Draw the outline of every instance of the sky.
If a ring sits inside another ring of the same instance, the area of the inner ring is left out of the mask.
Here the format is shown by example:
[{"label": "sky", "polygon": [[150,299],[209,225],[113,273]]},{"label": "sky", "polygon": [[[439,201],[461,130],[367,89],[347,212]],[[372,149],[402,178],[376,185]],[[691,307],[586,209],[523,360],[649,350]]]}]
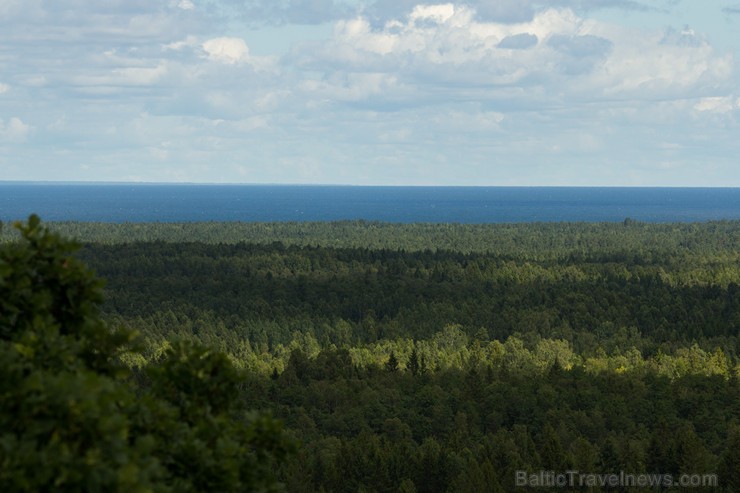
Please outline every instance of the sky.
[{"label": "sky", "polygon": [[590,186],[740,186],[740,1],[734,0],[473,0],[451,3],[405,0],[0,0],[0,181],[94,181],[393,185]]}]

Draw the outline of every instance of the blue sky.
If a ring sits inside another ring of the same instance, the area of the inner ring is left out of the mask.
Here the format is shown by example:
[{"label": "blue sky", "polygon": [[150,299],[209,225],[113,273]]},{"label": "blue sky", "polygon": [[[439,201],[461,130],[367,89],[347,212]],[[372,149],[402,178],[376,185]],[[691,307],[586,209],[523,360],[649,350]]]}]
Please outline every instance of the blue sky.
[{"label": "blue sky", "polygon": [[0,180],[26,180],[433,185],[740,186],[740,3],[736,0],[474,0],[453,3],[401,0],[0,0]]}]

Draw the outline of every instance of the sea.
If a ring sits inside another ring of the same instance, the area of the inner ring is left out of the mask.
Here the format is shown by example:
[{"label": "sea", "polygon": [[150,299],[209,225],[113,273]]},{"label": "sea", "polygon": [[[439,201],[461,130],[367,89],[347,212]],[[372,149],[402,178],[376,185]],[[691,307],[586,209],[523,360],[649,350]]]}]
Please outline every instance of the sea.
[{"label": "sea", "polygon": [[260,185],[0,182],[0,221],[25,219],[34,212],[45,221],[123,222],[175,222],[222,221],[267,222],[360,220],[411,223],[614,222],[630,219],[647,222],[691,222],[740,218],[740,188],[635,188],[613,187],[500,187]]}]

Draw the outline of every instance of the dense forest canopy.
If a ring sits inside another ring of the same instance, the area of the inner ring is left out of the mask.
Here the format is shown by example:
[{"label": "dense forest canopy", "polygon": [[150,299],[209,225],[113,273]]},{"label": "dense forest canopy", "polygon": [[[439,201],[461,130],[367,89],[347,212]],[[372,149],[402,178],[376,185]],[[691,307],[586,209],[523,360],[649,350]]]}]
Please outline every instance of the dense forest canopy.
[{"label": "dense forest canopy", "polygon": [[[573,254],[633,252],[658,252],[706,254],[720,252],[737,255],[740,245],[740,221],[716,221],[701,223],[644,223],[627,218],[622,223],[521,223],[499,224],[417,223],[409,224],[368,221],[246,223],[236,222],[162,223],[125,223],[59,222],[46,224],[50,229],[81,241],[103,244],[162,241],[173,243],[233,244],[238,243],[270,244],[276,242],[288,245],[401,250],[410,251],[447,250],[465,253],[476,252],[490,252],[521,257],[559,258]],[[14,235],[13,229],[6,229],[0,236],[6,240]]]},{"label": "dense forest canopy", "polygon": [[120,358],[131,370],[133,387],[148,381],[149,368],[185,343],[223,354],[240,376],[239,399],[282,418],[291,437],[303,445],[282,464],[277,474],[289,491],[514,491],[516,471],[644,472],[670,474],[717,474],[720,486],[706,491],[740,490],[740,361],[740,221],[676,224],[649,224],[628,220],[623,223],[440,225],[350,221],[334,223],[240,223],[122,224],[54,223],[51,228],[84,242],[76,256],[106,280],[101,316],[111,327],[129,327],[142,335],[143,348]]}]

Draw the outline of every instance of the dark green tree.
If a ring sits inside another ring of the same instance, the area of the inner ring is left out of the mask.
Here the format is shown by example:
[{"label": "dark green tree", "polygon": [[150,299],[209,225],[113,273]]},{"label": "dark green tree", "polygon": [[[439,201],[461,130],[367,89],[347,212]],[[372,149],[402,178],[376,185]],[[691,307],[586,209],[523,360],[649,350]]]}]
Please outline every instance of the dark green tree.
[{"label": "dark green tree", "polygon": [[415,347],[414,347],[410,355],[409,360],[407,364],[407,369],[415,376],[419,374],[420,370],[420,363],[417,351]]},{"label": "dark green tree", "polygon": [[722,487],[722,491],[740,491],[740,426],[734,426],[730,429],[724,452],[720,458],[718,473],[719,479],[719,486]]},{"label": "dark green tree", "polygon": [[0,491],[142,491],[272,491],[279,487],[272,473],[273,464],[291,448],[275,420],[246,412],[237,398],[237,388],[243,378],[224,355],[192,345],[176,343],[149,371],[148,387],[133,388],[123,358],[137,351],[135,334],[127,330],[109,328],[100,318],[97,307],[101,300],[101,282],[79,261],[71,256],[77,246],[42,227],[37,216],[31,216],[27,224],[16,223],[20,241],[0,245]]}]

